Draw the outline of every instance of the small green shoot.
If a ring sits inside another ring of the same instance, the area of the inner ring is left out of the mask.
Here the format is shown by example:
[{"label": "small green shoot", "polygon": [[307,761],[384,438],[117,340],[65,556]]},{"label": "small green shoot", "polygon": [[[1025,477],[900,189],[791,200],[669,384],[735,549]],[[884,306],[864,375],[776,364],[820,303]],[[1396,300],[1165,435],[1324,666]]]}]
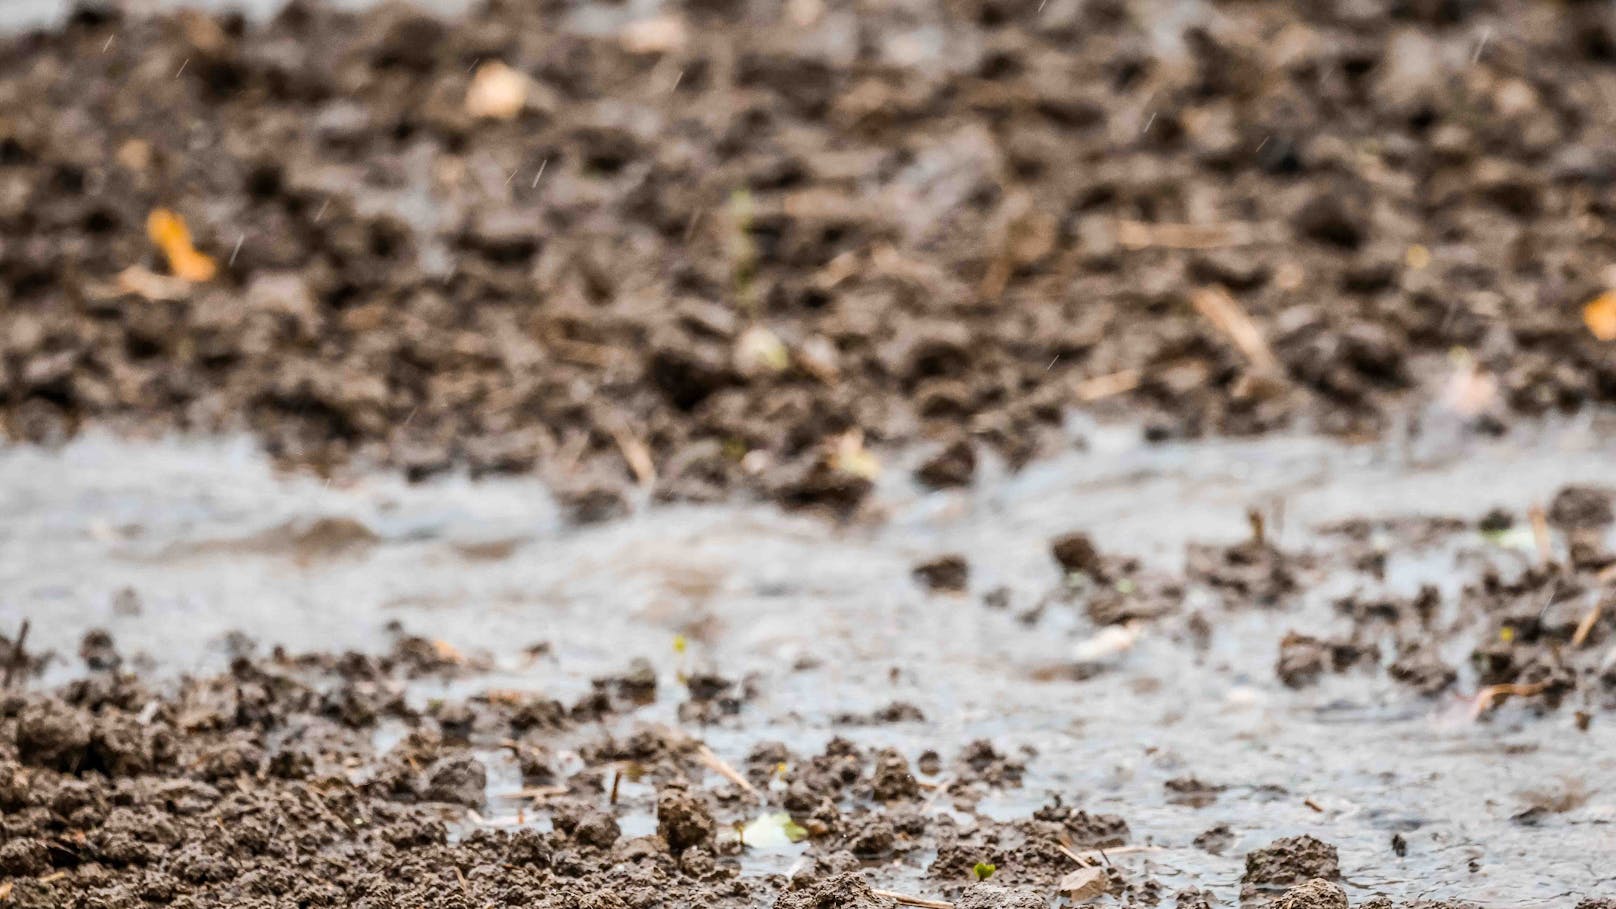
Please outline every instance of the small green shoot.
[{"label": "small green shoot", "polygon": [[983,862],[977,862],[973,868],[973,873],[977,881],[985,881],[992,877],[997,869],[995,864]]},{"label": "small green shoot", "polygon": [[1536,543],[1534,535],[1529,527],[1514,527],[1509,529],[1481,531],[1482,538],[1489,543],[1502,548],[1530,552],[1536,552]]},{"label": "small green shoot", "polygon": [[736,189],[729,197],[727,209],[727,232],[725,238],[726,253],[729,261],[732,291],[737,306],[747,314],[754,314],[757,308],[756,291],[754,283],[757,264],[757,251],[751,235],[754,211],[753,199],[747,189]]}]

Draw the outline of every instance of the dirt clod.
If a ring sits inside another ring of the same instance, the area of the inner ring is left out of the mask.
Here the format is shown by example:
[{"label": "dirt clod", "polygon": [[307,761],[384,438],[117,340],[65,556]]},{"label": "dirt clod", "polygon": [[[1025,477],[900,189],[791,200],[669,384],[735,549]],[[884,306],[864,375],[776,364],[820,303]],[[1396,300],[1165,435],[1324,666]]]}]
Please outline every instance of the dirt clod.
[{"label": "dirt clod", "polygon": [[1561,489],[1551,501],[1547,515],[1550,522],[1556,526],[1568,530],[1585,530],[1602,528],[1616,521],[1616,513],[1613,509],[1613,502],[1616,498],[1616,490],[1606,487],[1584,486],[1568,486]]},{"label": "dirt clod", "polygon": [[1267,846],[1247,853],[1242,880],[1243,887],[1258,889],[1301,884],[1315,878],[1332,881],[1341,879],[1336,847],[1308,835],[1276,839]]},{"label": "dirt clod", "polygon": [[701,797],[683,788],[669,787],[662,790],[657,797],[657,833],[666,841],[670,850],[676,854],[693,847],[705,847],[711,843],[716,831],[716,825],[710,812]]},{"label": "dirt clod", "polygon": [[926,486],[936,489],[970,486],[977,466],[977,458],[974,449],[967,440],[957,440],[930,458],[916,470],[916,477]]},{"label": "dirt clod", "polygon": [[912,571],[915,579],[932,591],[963,592],[969,587],[969,564],[963,555],[951,554],[934,558],[916,565]]},{"label": "dirt clod", "polygon": [[798,889],[794,888],[781,893],[775,904],[775,909],[892,909],[897,904],[889,898],[877,896],[866,880],[858,872],[846,871]]},{"label": "dirt clod", "polygon": [[1345,891],[1337,884],[1321,879],[1314,879],[1288,890],[1273,904],[1276,909],[1347,909],[1349,904]]},{"label": "dirt clod", "polygon": [[1051,541],[1051,553],[1058,565],[1066,572],[1082,572],[1097,577],[1103,577],[1104,566],[1098,551],[1088,534],[1080,532],[1073,532],[1061,536]]},{"label": "dirt clod", "polygon": [[999,886],[988,883],[976,883],[967,888],[955,901],[955,909],[1045,909],[1047,900],[1044,894],[1032,888]]}]

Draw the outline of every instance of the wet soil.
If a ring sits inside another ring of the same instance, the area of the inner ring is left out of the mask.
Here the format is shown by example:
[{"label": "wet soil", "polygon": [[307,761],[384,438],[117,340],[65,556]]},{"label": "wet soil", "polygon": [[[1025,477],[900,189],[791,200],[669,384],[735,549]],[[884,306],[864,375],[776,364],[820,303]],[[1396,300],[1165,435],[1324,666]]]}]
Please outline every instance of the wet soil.
[{"label": "wet soil", "polygon": [[[1026,816],[1000,821],[975,810],[984,791],[1021,788],[1020,765],[979,740],[920,780],[898,749],[869,749],[835,736],[816,754],[799,754],[775,741],[754,745],[740,774],[685,731],[631,720],[646,699],[624,699],[619,678],[602,678],[587,697],[571,705],[538,694],[499,690],[416,705],[408,697],[411,682],[476,674],[473,666],[439,642],[402,636],[387,655],[286,655],[234,659],[227,672],[154,688],[91,660],[86,676],[48,694],[10,693],[0,700],[0,898],[19,908],[256,905],[641,907],[674,904],[871,909],[895,904],[869,883],[898,866],[961,909],[1046,906],[1049,892],[1081,873],[1118,906],[1155,906],[1168,894],[1148,869],[1123,871],[1105,852],[1127,853],[1133,834],[1123,817],[1080,810],[1058,797]],[[1247,852],[1241,903],[1301,907],[1346,905],[1336,847],[1302,835]],[[795,858],[784,872],[761,869],[758,857],[783,851]],[[97,631],[95,648],[112,653],[111,639]],[[1178,901],[1204,899],[1202,891],[1184,891]]]},{"label": "wet soil", "polygon": [[[1616,27],[1595,4],[1026,2],[858,7],[839,2],[630,4],[484,3],[451,20],[398,4],[351,12],[303,1],[257,11],[132,14],[97,2],[42,30],[0,35],[0,432],[0,462],[0,907],[737,907],[889,909],[905,894],[968,909],[1061,905],[1330,907],[1606,905],[1616,756],[1616,500],[1610,475],[1616,358],[1582,321],[1581,304],[1616,282],[1608,267]],[[178,212],[218,274],[180,281],[146,234],[155,208]],[[780,512],[774,503],[865,518],[840,525]]]},{"label": "wet soil", "polygon": [[[966,491],[887,483],[874,492],[889,520],[861,531],[756,507],[663,507],[601,528],[573,529],[537,482],[449,479],[414,485],[387,474],[341,485],[271,470],[250,442],[132,446],[94,433],[56,454],[27,448],[0,456],[0,487],[15,521],[0,537],[0,635],[30,616],[29,667],[0,710],[0,762],[27,781],[6,804],[5,873],[21,906],[270,904],[289,895],[313,905],[555,904],[890,905],[878,890],[974,905],[1043,905],[1067,887],[1099,905],[1418,905],[1554,905],[1616,885],[1595,861],[1610,825],[1612,611],[1601,612],[1576,644],[1601,569],[1569,558],[1584,523],[1546,517],[1598,513],[1596,488],[1611,455],[1604,427],[1575,425],[1411,459],[1398,445],[1371,451],[1300,439],[1175,447],[1089,427],[1096,445]],[[969,562],[962,590],[928,590],[911,570],[957,552]],[[1306,680],[1278,673],[1298,637],[1323,643],[1325,658]],[[1404,644],[1442,669],[1444,685],[1410,684]],[[1480,700],[1487,684],[1552,684]],[[1478,501],[1478,477],[1519,476]],[[1542,506],[1549,559],[1528,529]],[[1349,644],[1357,659],[1338,669],[1331,656]]]},{"label": "wet soil", "polygon": [[[542,471],[584,520],[620,516],[632,485],[670,499],[709,500],[737,490],[845,513],[868,498],[871,451],[934,445],[920,478],[937,487],[968,483],[985,456],[1014,465],[1069,444],[1060,424],[1074,403],[1134,415],[1156,439],[1298,427],[1356,437],[1386,433],[1407,397],[1441,397],[1478,428],[1616,399],[1616,349],[1583,326],[1580,306],[1608,286],[1614,28],[1598,4],[1361,2],[1338,4],[976,2],[870,10],[818,0],[775,5],[702,0],[659,7],[488,2],[450,21],[398,4],[352,13],[301,0],[259,19],[219,12],[133,16],[94,2],[57,27],[0,38],[0,308],[8,325],[0,355],[0,426],[9,438],[54,442],[97,422],[132,430],[249,428],[283,462],[325,470],[352,463],[391,465],[419,478],[460,464],[480,473]],[[177,211],[220,273],[197,285],[169,281],[144,227],[156,207]],[[517,103],[467,105],[473,81],[498,62]],[[1232,300],[1266,341],[1256,351],[1209,300]]]}]

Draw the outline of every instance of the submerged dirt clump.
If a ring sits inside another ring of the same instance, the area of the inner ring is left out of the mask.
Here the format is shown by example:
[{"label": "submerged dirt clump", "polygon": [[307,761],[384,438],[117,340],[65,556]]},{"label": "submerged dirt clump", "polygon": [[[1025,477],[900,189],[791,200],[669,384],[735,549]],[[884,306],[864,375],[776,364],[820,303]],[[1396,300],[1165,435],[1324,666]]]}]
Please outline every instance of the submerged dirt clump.
[{"label": "submerged dirt clump", "polygon": [[1547,515],[1548,520],[1562,529],[1573,530],[1598,529],[1616,522],[1616,515],[1613,511],[1613,502],[1616,498],[1616,490],[1606,487],[1582,486],[1569,486],[1560,490],[1551,501]]},{"label": "submerged dirt clump", "polygon": [[1059,536],[1050,542],[1051,555],[1065,573],[1084,573],[1102,581],[1106,575],[1104,561],[1098,549],[1088,534],[1076,531]]},{"label": "submerged dirt clump", "polygon": [[[1437,516],[1336,522],[1316,529],[1318,536],[1306,547],[1280,547],[1266,539],[1255,517],[1251,537],[1231,545],[1189,543],[1182,576],[1142,571],[1133,559],[1095,556],[1092,542],[1077,534],[1071,551],[1092,568],[1081,575],[1064,575],[1026,617],[1035,622],[1044,609],[1065,606],[1081,609],[1095,626],[1123,624],[1125,633],[1112,641],[1097,633],[1077,648],[1082,653],[1130,648],[1137,634],[1169,631],[1204,651],[1216,635],[1219,616],[1258,607],[1299,609],[1314,615],[1312,626],[1275,628],[1273,675],[1288,688],[1303,689],[1338,674],[1382,675],[1429,699],[1451,691],[1469,700],[1473,718],[1483,719],[1507,702],[1520,701],[1538,713],[1578,704],[1577,727],[1585,729],[1597,711],[1616,707],[1616,676],[1609,647],[1616,638],[1616,611],[1609,588],[1616,557],[1607,556],[1616,540],[1603,516],[1607,495],[1595,487],[1567,486],[1554,497],[1556,516],[1525,522],[1496,508],[1480,524]],[[1422,579],[1441,572],[1451,583],[1410,585],[1389,580],[1388,564],[1417,565]],[[1069,670],[1082,678],[1107,668],[1075,659]],[[1185,612],[1185,602],[1210,598],[1217,602],[1213,609]],[[1101,569],[1109,584],[1093,584],[1088,578]],[[1333,615],[1318,618],[1318,605],[1326,606]]]},{"label": "submerged dirt clump", "polygon": [[1267,846],[1247,854],[1242,879],[1243,892],[1261,893],[1266,888],[1304,883],[1316,877],[1328,881],[1339,880],[1341,876],[1336,848],[1309,835],[1277,839]]},{"label": "submerged dirt clump", "polygon": [[891,909],[897,904],[889,898],[877,896],[864,878],[855,872],[843,872],[822,881],[807,884],[800,889],[794,888],[781,894],[774,904],[776,909]]},{"label": "submerged dirt clump", "polygon": [[1187,578],[1215,589],[1232,605],[1276,608],[1301,589],[1300,571],[1309,566],[1306,558],[1280,549],[1257,535],[1250,539],[1231,546],[1191,545],[1187,554]]},{"label": "submerged dirt clump", "polygon": [[916,581],[932,591],[958,593],[967,590],[969,582],[969,565],[965,557],[957,554],[947,554],[917,564],[912,570],[912,574]]},{"label": "submerged dirt clump", "polygon": [[1288,686],[1297,688],[1312,684],[1325,672],[1340,672],[1358,663],[1373,653],[1369,648],[1347,641],[1322,640],[1290,631],[1280,642],[1276,674]]},{"label": "submerged dirt clump", "polygon": [[1349,904],[1345,891],[1337,884],[1321,879],[1315,879],[1287,891],[1273,904],[1276,909],[1348,909]]},{"label": "submerged dirt clump", "polygon": [[956,909],[1044,909],[1047,905],[1047,899],[1044,894],[1031,888],[1013,888],[984,883],[978,883],[966,889],[955,902]]},{"label": "submerged dirt clump", "polygon": [[[297,0],[266,21],[188,11],[141,18],[98,4],[50,31],[1,38],[0,297],[10,328],[0,353],[0,429],[11,439],[55,441],[97,422],[156,429],[251,428],[282,461],[323,469],[355,460],[387,463],[417,478],[448,469],[546,472],[581,521],[621,514],[630,483],[663,498],[705,500],[743,489],[796,506],[852,511],[869,491],[875,451],[918,441],[942,447],[918,476],[933,487],[969,483],[979,448],[1014,466],[1063,443],[1062,410],[1117,397],[1160,438],[1305,425],[1355,435],[1380,431],[1395,400],[1464,348],[1454,387],[1497,390],[1457,396],[1459,413],[1477,423],[1616,400],[1616,353],[1583,324],[1580,308],[1604,288],[1611,107],[1596,89],[1612,38],[1595,7],[1555,11],[1518,0],[1492,4],[1249,4],[1169,23],[1142,1],[1006,11],[993,5],[870,13],[839,2],[811,5],[785,30],[771,8],[680,4],[650,23],[593,20],[561,4],[485,3],[451,23],[395,4],[357,13]],[[1218,328],[1205,301],[1229,299],[1262,342]]]}]

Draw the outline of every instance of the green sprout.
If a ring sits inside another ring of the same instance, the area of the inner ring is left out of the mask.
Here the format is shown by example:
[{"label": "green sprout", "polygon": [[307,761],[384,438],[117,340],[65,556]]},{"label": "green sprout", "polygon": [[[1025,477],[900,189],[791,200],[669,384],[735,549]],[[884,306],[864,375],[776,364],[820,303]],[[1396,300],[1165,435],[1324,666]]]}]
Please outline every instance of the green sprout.
[{"label": "green sprout", "polygon": [[725,238],[726,251],[730,269],[731,289],[737,305],[748,314],[754,314],[757,308],[756,291],[754,283],[757,264],[757,251],[751,235],[754,211],[754,204],[750,193],[745,188],[732,191],[728,201],[728,228]]}]

